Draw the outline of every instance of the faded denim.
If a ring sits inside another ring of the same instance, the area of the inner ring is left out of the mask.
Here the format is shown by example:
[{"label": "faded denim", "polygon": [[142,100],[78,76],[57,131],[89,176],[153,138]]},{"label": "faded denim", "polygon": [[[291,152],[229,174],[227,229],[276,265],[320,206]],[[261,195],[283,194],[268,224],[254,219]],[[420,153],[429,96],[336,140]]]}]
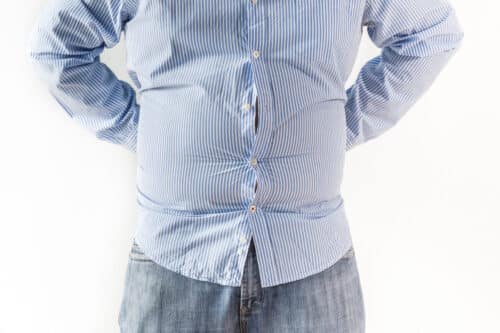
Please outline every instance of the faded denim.
[{"label": "faded denim", "polygon": [[353,247],[338,261],[332,266],[318,273],[296,281],[265,288],[261,287],[254,244],[252,239],[249,253],[246,259],[241,287],[225,286],[209,282],[192,279],[164,268],[146,257],[138,245],[134,241],[130,254],[125,280],[125,287],[118,320],[121,333],[210,332],[239,332],[272,333],[276,332],[319,333],[363,333],[365,329],[365,317],[363,296]]}]

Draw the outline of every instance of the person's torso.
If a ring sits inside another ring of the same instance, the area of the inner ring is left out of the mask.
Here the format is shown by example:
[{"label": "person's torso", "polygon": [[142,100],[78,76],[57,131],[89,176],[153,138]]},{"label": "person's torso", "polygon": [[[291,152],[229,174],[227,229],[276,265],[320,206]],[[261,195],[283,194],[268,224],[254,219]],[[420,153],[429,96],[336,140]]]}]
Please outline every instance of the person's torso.
[{"label": "person's torso", "polygon": [[[133,19],[126,26],[127,57],[129,71],[141,94],[141,113],[138,134],[138,184],[143,204],[173,212],[206,213],[240,209],[252,200],[269,209],[280,211],[313,211],[325,206],[334,207],[338,204],[344,158],[345,132],[344,102],[346,97],[344,85],[353,65],[361,35],[361,23],[364,0],[348,1],[339,0],[327,1],[265,1],[137,0]],[[256,127],[256,95],[258,95],[258,131]],[[251,156],[258,160],[257,167],[249,164]],[[249,110],[243,106],[248,103],[253,105]]]}]

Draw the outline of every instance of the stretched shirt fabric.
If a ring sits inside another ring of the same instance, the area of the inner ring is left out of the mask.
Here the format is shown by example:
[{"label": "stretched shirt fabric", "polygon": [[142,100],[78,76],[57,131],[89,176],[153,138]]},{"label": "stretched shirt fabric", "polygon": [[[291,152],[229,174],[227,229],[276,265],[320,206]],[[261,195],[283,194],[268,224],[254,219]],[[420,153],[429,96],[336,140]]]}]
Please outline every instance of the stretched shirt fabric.
[{"label": "stretched shirt fabric", "polygon": [[[147,256],[161,265],[188,277],[230,286],[239,286],[250,239],[254,239],[263,288],[304,278],[332,266],[352,244],[341,188],[345,152],[382,134],[394,125],[429,87],[458,48],[464,33],[451,5],[444,0],[144,0],[49,0],[39,17],[31,34],[29,57],[57,101],[69,116],[100,139],[122,146],[137,155],[137,198],[138,220],[135,238]],[[100,59],[100,52],[119,43],[122,33],[127,44],[127,68],[135,88],[118,78]],[[362,67],[354,83],[346,90],[345,85],[354,63],[364,28],[380,52]]]}]

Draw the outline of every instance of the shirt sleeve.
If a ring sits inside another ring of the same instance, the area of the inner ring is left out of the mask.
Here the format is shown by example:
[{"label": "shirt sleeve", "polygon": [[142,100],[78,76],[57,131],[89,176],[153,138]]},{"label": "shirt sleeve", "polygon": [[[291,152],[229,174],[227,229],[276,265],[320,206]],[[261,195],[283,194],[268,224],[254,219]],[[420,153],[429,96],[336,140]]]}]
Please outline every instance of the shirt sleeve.
[{"label": "shirt sleeve", "polygon": [[100,139],[123,146],[132,152],[136,151],[136,135],[140,108],[136,101],[135,91],[129,84],[118,79],[108,66],[100,61],[100,55],[104,49],[115,46],[119,41],[124,25],[131,17],[132,7],[122,0],[49,0],[48,4],[44,7],[31,32],[28,52],[30,60],[34,66],[36,71],[48,86],[51,94],[69,116]]},{"label": "shirt sleeve", "polygon": [[377,56],[369,60],[361,69],[353,85],[346,90],[347,98],[345,107],[347,128],[346,150],[378,136],[393,126],[431,85],[439,73],[461,45],[464,33],[453,7],[445,0],[367,0],[363,18],[363,26],[366,26],[369,37],[381,51]]}]

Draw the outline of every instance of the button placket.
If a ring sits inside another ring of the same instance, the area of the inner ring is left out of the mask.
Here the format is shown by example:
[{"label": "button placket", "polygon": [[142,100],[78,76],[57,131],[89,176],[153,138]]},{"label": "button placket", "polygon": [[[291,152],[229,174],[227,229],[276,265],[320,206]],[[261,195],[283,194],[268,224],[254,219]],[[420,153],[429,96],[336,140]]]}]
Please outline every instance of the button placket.
[{"label": "button placket", "polygon": [[[246,244],[247,243],[247,239],[244,235],[240,235],[239,238],[239,242],[241,245],[242,246]],[[238,255],[242,255],[244,251],[244,249],[243,247],[239,247],[237,251]]]},{"label": "button placket", "polygon": [[249,206],[249,212],[253,214],[254,213],[256,212],[257,208],[258,207],[254,204],[253,204]]},{"label": "button placket", "polygon": [[242,235],[239,237],[239,239],[241,244],[245,244],[247,241],[246,237]]}]

